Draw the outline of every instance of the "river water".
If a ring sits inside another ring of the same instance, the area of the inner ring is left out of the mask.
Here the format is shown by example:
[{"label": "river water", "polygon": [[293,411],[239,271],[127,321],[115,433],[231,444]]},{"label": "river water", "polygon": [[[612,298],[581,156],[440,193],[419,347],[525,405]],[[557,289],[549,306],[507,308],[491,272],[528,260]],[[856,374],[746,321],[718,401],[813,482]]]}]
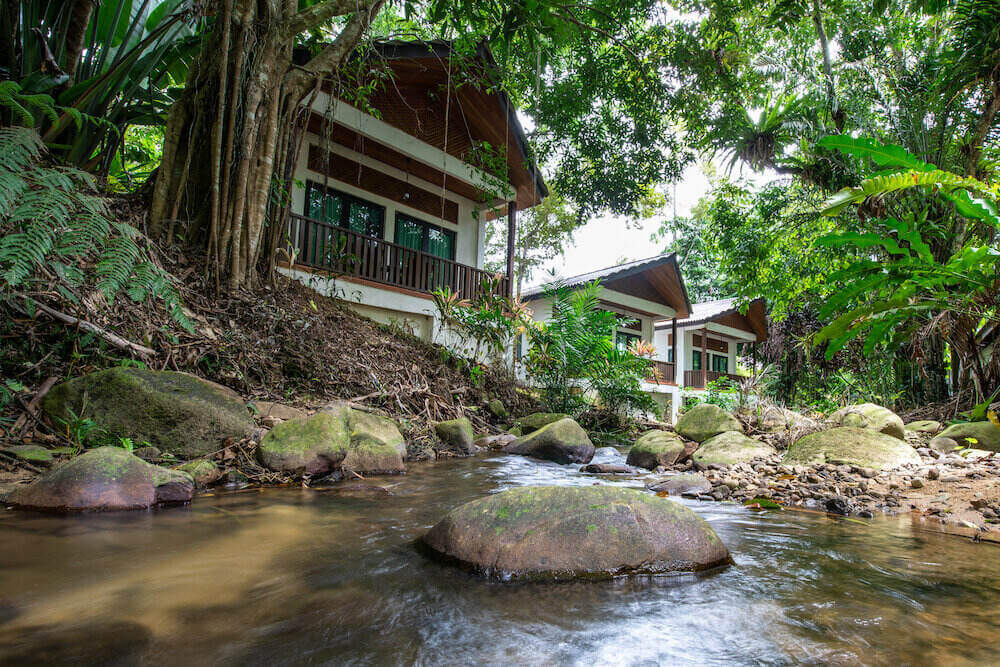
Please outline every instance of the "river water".
[{"label": "river water", "polygon": [[[589,583],[515,584],[487,580],[423,558],[412,542],[455,505],[521,484],[593,484],[596,478],[566,467],[509,455],[412,466],[410,475],[371,481],[391,488],[392,496],[346,496],[314,490],[278,489],[202,497],[187,507],[144,513],[59,517],[12,511],[0,512],[0,664],[204,665],[355,664],[979,664],[1000,661],[1000,575],[997,548],[921,530],[906,519],[883,519],[861,524],[790,511],[754,513],[736,505],[683,501],[709,521],[732,552],[737,565],[708,575]],[[638,477],[613,483],[643,486]]]}]

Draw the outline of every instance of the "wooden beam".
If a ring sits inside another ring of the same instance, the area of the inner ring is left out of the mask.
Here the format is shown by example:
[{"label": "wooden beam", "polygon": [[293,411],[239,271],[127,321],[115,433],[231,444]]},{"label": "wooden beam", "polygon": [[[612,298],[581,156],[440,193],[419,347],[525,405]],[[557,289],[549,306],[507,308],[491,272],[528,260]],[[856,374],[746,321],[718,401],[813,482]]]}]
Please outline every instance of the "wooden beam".
[{"label": "wooden beam", "polygon": [[514,274],[513,276],[515,246],[516,238],[516,215],[517,207],[516,202],[512,201],[508,203],[508,210],[507,214],[508,222],[506,269],[508,280],[508,286],[507,293],[508,297],[513,295]]},{"label": "wooden beam", "polygon": [[[676,317],[672,319],[672,334],[671,339],[672,351],[672,358],[676,368],[676,364],[678,364],[677,345],[677,319]],[[676,373],[675,376],[676,379]]]}]

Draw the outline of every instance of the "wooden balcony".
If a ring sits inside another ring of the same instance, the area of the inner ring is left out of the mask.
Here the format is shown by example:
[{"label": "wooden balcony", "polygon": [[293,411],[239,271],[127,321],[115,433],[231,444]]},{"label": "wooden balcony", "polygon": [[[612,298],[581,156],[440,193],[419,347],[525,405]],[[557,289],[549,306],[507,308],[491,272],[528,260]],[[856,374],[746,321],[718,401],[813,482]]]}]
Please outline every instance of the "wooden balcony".
[{"label": "wooden balcony", "polygon": [[494,281],[496,274],[436,256],[300,215],[291,214],[290,235],[296,253],[295,264],[331,273],[336,276],[352,277],[427,294],[439,288],[448,287],[462,299],[474,299],[483,288],[484,281],[491,281],[493,291],[500,296],[508,295],[509,279],[503,276]]},{"label": "wooden balcony", "polygon": [[660,385],[665,384],[675,384],[675,365],[672,363],[655,360],[653,366],[651,375],[646,378],[647,382]]},{"label": "wooden balcony", "polygon": [[684,386],[696,389],[702,389],[706,388],[708,382],[712,382],[724,378],[730,378],[735,384],[743,380],[743,376],[728,373],[701,370],[693,371],[689,370],[684,372]]}]

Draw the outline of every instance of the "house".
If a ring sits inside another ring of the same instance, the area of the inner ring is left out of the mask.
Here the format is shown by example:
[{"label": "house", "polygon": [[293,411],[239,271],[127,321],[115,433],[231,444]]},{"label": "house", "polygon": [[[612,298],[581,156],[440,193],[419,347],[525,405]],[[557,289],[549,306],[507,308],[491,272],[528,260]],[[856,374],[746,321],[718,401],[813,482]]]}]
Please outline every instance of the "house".
[{"label": "house", "polygon": [[[625,318],[615,333],[616,343],[624,349],[637,340],[654,345],[655,325],[659,320],[690,317],[692,308],[675,254],[670,253],[610,267],[560,280],[562,286],[571,289],[596,281],[601,285],[600,302],[602,307]],[[643,391],[648,392],[662,408],[676,415],[676,406],[672,405],[672,397],[676,392],[676,376],[673,363],[666,360],[655,360],[653,373],[643,384]],[[545,285],[526,289],[521,295],[536,321],[545,321],[552,316],[552,299]],[[518,347],[523,352],[526,341],[523,336]]]},{"label": "house", "polygon": [[764,300],[760,298],[749,302],[744,315],[740,312],[735,299],[723,299],[694,304],[689,316],[656,323],[654,341],[659,361],[671,363],[678,381],[676,391],[705,391],[707,383],[726,377],[736,380],[743,379],[737,373],[737,359],[746,356],[756,357],[756,344],[767,339],[767,326]]},{"label": "house", "polygon": [[473,63],[457,60],[448,41],[389,41],[376,44],[362,64],[386,80],[363,104],[345,101],[350,95],[335,91],[335,82],[326,80],[303,114],[303,137],[292,177],[286,258],[278,270],[348,304],[360,312],[382,323],[396,323],[429,341],[441,333],[430,292],[445,285],[463,298],[472,298],[494,274],[483,269],[487,221],[506,216],[508,248],[506,275],[500,275],[486,288],[510,294],[517,212],[538,204],[549,193],[529,153],[527,140],[508,95],[495,85],[497,66],[487,48],[479,48]]}]

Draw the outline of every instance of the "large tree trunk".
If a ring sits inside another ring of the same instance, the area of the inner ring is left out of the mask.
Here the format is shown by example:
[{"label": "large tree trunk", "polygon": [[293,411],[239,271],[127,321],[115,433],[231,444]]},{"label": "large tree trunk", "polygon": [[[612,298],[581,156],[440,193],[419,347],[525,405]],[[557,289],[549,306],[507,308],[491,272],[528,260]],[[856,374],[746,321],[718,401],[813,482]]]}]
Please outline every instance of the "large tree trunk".
[{"label": "large tree trunk", "polygon": [[[172,240],[181,229],[187,242],[204,244],[217,281],[233,289],[255,282],[257,265],[263,256],[269,267],[280,235],[267,227],[281,222],[288,197],[280,197],[282,182],[275,188],[275,177],[282,181],[290,174],[303,102],[324,77],[333,75],[360,40],[385,0],[328,0],[297,12],[297,0],[219,0],[213,28],[205,35],[201,54],[188,76],[184,96],[172,107],[166,128],[163,155],[151,206],[151,230]],[[337,38],[304,66],[293,65],[292,52],[298,34],[353,11]]]}]

